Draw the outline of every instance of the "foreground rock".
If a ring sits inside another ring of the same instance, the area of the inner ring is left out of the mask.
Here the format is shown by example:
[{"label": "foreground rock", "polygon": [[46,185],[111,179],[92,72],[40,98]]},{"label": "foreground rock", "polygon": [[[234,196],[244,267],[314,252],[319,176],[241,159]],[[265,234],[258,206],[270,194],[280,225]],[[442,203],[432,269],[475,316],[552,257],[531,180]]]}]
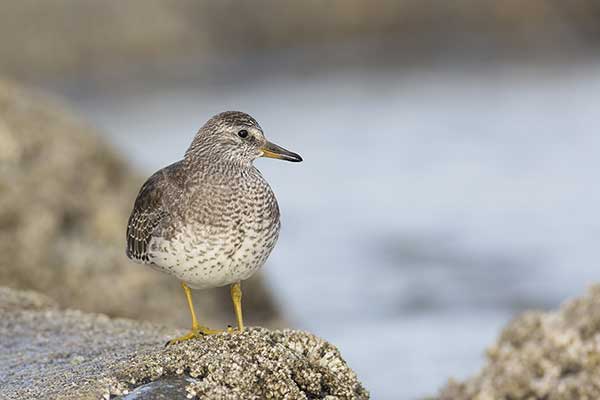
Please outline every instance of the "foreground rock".
[{"label": "foreground rock", "polygon": [[[127,398],[172,398],[185,392],[187,398],[216,399],[367,399],[368,394],[334,346],[308,333],[288,330],[272,331],[261,328],[252,328],[242,334],[221,334],[164,348],[165,341],[184,332],[129,320],[111,319],[106,316],[56,308],[53,302],[37,294],[0,289],[0,398],[19,399],[25,398],[90,399],[130,394]],[[139,386],[144,386],[145,391],[134,390]]]},{"label": "foreground rock", "polygon": [[[181,326],[189,325],[189,317],[183,294],[176,280],[149,268],[131,263],[124,255],[125,229],[131,207],[142,181],[111,148],[96,136],[94,131],[56,102],[6,81],[0,80],[0,255],[0,285],[39,291],[57,300],[59,305],[117,316],[148,320]],[[197,292],[194,297],[206,323],[230,323],[234,320],[227,289]],[[245,285],[249,322],[265,324],[276,316],[273,302],[259,280]]]},{"label": "foreground rock", "polygon": [[509,324],[502,333],[497,343],[488,350],[488,363],[479,374],[463,383],[451,382],[442,391],[439,400],[490,400],[494,399],[561,400],[600,399],[600,284],[591,288],[585,297],[570,302],[561,307],[559,311],[550,313],[532,312],[526,313]]}]

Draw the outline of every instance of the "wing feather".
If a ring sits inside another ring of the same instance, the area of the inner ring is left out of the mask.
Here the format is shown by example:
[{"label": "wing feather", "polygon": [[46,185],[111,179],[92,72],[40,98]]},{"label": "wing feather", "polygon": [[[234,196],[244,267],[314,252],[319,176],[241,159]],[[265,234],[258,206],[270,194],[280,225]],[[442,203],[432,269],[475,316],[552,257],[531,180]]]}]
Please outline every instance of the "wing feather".
[{"label": "wing feather", "polygon": [[127,225],[127,242],[126,253],[129,258],[140,263],[150,263],[149,256],[149,244],[161,222],[169,215],[167,207],[168,189],[176,184],[177,178],[172,182],[168,179],[172,176],[176,178],[176,172],[180,167],[178,162],[167,167],[157,172],[148,179],[140,189]]}]

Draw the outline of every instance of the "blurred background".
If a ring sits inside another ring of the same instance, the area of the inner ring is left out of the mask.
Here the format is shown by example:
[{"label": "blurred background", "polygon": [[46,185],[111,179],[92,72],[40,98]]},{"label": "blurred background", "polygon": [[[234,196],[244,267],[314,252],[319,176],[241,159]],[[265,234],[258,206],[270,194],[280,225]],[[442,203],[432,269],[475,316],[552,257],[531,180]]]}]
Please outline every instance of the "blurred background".
[{"label": "blurred background", "polygon": [[[256,117],[271,140],[304,156],[302,165],[260,159],[256,163],[278,196],[284,224],[279,243],[260,276],[248,285],[249,323],[307,329],[336,344],[375,399],[414,399],[435,393],[449,377],[464,378],[481,367],[485,350],[509,318],[528,308],[552,308],[600,278],[597,256],[600,235],[598,174],[600,143],[598,109],[600,98],[600,3],[589,0],[474,1],[360,0],[304,1],[177,1],[7,0],[0,3],[0,242],[3,255],[0,284],[44,291],[66,306],[187,327],[189,318],[176,280],[126,261],[124,253],[124,224],[139,186],[150,173],[182,157],[196,130],[213,114],[226,110],[242,110]],[[226,290],[197,293],[200,315],[219,323],[232,322],[233,317]]]}]

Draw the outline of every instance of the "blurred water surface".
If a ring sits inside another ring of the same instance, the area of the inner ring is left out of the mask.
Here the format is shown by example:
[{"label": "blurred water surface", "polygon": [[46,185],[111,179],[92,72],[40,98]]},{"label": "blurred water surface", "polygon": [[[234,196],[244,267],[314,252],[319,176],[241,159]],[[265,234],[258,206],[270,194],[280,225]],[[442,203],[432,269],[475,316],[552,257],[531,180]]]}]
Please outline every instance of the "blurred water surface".
[{"label": "blurred water surface", "polygon": [[122,92],[64,89],[76,108],[84,112],[131,161],[148,173],[180,158],[200,125],[214,113],[229,109],[244,110],[256,117],[271,140],[303,155],[302,165],[261,159],[256,163],[273,187],[282,209],[283,229],[279,242],[266,267],[267,275],[292,325],[313,331],[336,344],[376,399],[410,399],[434,393],[450,376],[461,378],[473,373],[482,365],[485,347],[493,342],[501,326],[521,309],[554,307],[568,297],[582,292],[589,283],[600,280],[597,255],[600,236],[598,172],[600,167],[598,105],[600,101],[600,61],[555,67],[451,65],[419,70],[365,68],[324,70],[320,73],[290,75],[266,68],[262,66],[246,72],[251,79],[235,81],[226,73],[244,66],[228,66],[213,82],[186,80],[167,86],[147,82]]}]

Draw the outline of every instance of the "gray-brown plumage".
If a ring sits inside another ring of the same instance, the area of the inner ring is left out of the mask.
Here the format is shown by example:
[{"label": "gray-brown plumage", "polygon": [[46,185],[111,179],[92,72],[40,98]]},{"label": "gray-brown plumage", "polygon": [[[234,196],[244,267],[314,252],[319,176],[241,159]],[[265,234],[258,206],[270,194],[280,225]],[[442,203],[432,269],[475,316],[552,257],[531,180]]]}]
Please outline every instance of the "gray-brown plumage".
[{"label": "gray-brown plumage", "polygon": [[154,174],[145,182],[140,191],[135,202],[133,211],[129,219],[127,233],[127,246],[126,253],[129,258],[142,263],[149,263],[150,259],[148,253],[148,245],[160,223],[168,214],[167,210],[169,202],[167,197],[180,197],[181,191],[177,189],[175,195],[170,186],[176,188],[183,185],[183,179],[178,181],[174,173],[184,171],[181,167],[181,160],[158,171]]},{"label": "gray-brown plumage", "polygon": [[[277,241],[280,226],[278,205],[271,188],[252,163],[257,158],[263,156],[301,162],[301,157],[267,141],[258,123],[246,113],[230,111],[214,116],[196,134],[183,159],[156,172],[143,185],[135,202],[127,229],[127,256],[137,262],[147,264],[177,277],[183,282],[192,313],[193,323],[197,324],[191,303],[191,296],[186,284],[193,288],[207,288],[232,284],[232,298],[241,297],[240,281],[248,278],[263,265]],[[238,319],[239,328],[243,329],[240,304]]]}]

